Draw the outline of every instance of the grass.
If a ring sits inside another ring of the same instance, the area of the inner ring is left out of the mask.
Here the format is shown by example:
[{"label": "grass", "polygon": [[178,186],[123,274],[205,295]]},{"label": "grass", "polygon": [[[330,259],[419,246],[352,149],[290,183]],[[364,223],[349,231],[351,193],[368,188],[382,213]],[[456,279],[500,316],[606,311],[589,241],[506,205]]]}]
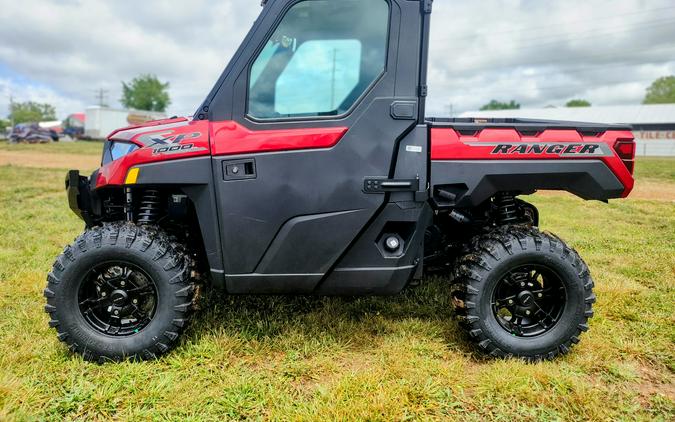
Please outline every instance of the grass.
[{"label": "grass", "polygon": [[[0,166],[0,329],[0,420],[131,419],[230,420],[234,419],[343,420],[663,420],[675,419],[675,203],[673,199],[612,201],[609,205],[582,201],[567,195],[536,195],[530,199],[540,208],[543,227],[567,239],[589,263],[596,281],[598,301],[591,328],[571,354],[552,362],[529,364],[512,360],[490,360],[476,354],[453,319],[443,278],[427,279],[423,286],[391,298],[230,297],[211,293],[177,350],[155,362],[94,365],[68,353],[47,325],[47,316],[42,312],[45,276],[56,254],[82,230],[82,224],[67,208],[62,186],[63,170]],[[637,176],[665,186],[672,185],[675,160],[639,160]],[[79,153],[66,144],[52,147],[51,152]],[[37,147],[21,146],[37,153]]]},{"label": "grass", "polygon": [[636,167],[635,177],[640,180],[657,180],[675,182],[675,159],[668,157],[659,158],[655,157],[638,157],[637,160],[638,165]]},{"label": "grass", "polygon": [[101,156],[103,142],[93,141],[59,142],[58,143],[36,144],[29,144],[25,143],[17,144],[10,144],[6,141],[0,141],[0,151],[11,151],[32,152],[38,154],[73,154]]}]

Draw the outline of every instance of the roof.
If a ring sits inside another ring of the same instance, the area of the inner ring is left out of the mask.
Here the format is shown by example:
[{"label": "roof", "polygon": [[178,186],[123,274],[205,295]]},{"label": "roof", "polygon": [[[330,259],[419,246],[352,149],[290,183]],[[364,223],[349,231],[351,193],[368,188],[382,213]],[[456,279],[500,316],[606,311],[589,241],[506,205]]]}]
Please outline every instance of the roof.
[{"label": "roof", "polygon": [[81,122],[85,122],[86,116],[87,115],[83,112],[76,112],[78,113],[73,113],[67,117],[69,118],[67,119],[75,119],[80,121]]},{"label": "roof", "polygon": [[675,104],[661,104],[657,105],[606,106],[578,107],[538,108],[507,110],[474,111],[462,113],[459,117],[504,118],[525,118],[549,120],[558,120],[584,122],[593,122],[609,124],[630,124],[634,125],[645,124],[675,124]]}]

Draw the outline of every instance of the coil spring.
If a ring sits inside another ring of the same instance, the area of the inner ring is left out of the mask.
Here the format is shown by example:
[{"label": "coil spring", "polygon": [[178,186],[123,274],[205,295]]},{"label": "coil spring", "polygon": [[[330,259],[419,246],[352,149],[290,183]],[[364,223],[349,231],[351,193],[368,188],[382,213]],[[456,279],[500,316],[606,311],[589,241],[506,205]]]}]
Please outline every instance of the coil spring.
[{"label": "coil spring", "polygon": [[519,221],[519,210],[516,201],[515,196],[509,193],[501,193],[494,197],[493,202],[497,209],[497,225],[508,225]]},{"label": "coil spring", "polygon": [[139,211],[138,224],[152,224],[156,222],[160,212],[160,196],[159,191],[151,189],[145,191],[141,199]]}]

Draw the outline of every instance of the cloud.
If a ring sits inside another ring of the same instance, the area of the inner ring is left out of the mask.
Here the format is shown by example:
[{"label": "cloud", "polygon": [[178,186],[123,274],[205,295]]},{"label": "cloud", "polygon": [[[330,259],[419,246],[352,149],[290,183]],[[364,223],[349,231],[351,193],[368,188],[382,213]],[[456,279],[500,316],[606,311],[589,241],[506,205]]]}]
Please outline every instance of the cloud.
[{"label": "cloud", "polygon": [[675,73],[675,7],[671,0],[656,0],[646,3],[640,0],[618,0],[611,2],[611,9],[605,0],[567,0],[541,1],[515,0],[483,0],[479,2],[459,1],[436,1],[432,23],[430,75],[429,82],[430,95],[428,108],[430,113],[447,114],[451,106],[455,112],[476,109],[493,99],[508,100],[514,99],[525,106],[561,105],[571,98],[583,97],[598,105],[640,103],[649,83],[660,76]]},{"label": "cloud", "polygon": [[43,0],[25,0],[21,2],[4,2],[0,19],[0,61],[17,73],[51,87],[72,98],[88,104],[94,103],[95,91],[100,88],[109,90],[109,103],[116,106],[121,95],[121,81],[128,80],[141,73],[155,73],[160,79],[171,82],[170,92],[173,102],[170,113],[189,114],[193,112],[209,91],[261,8],[252,3],[244,7],[244,2],[212,2],[205,0],[173,2],[104,1],[100,0],[48,2]]},{"label": "cloud", "polygon": [[[429,114],[446,115],[451,105],[455,112],[475,109],[492,99],[515,100],[526,106],[558,105],[573,97],[583,97],[596,104],[639,103],[650,81],[675,71],[675,6],[671,0],[613,0],[545,0],[436,0],[432,21]],[[109,103],[116,106],[121,94],[121,82],[142,73],[152,73],[171,83],[170,92],[173,103],[169,114],[191,114],[205,97],[260,11],[257,1],[223,0],[216,2],[205,0],[156,1],[120,0],[23,0],[19,2],[4,1],[0,18],[0,64],[22,78],[5,80],[16,96],[43,96],[42,101],[55,101],[61,115],[95,102],[95,91],[100,88],[109,90]]]},{"label": "cloud", "polygon": [[49,87],[24,81],[23,83],[19,84],[8,78],[0,78],[0,110],[4,110],[1,116],[5,116],[5,110],[9,113],[10,99],[11,96],[15,102],[31,101],[48,103],[54,106],[58,117],[63,118],[72,113],[84,110],[85,103],[75,98],[61,94]]}]

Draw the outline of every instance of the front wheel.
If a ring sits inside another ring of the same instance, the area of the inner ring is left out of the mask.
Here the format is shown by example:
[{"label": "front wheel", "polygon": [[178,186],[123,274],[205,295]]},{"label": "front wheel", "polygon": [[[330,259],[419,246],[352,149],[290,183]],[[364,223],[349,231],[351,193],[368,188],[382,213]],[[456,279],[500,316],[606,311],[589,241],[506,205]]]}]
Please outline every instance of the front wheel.
[{"label": "front wheel", "polygon": [[496,357],[516,356],[529,360],[551,359],[560,354],[567,353],[574,344],[579,342],[579,335],[588,329],[587,321],[593,315],[592,306],[596,299],[592,291],[593,283],[587,266],[575,251],[558,238],[532,228],[513,226],[499,228],[492,232],[473,239],[468,252],[458,259],[453,278],[453,301],[458,315],[465,324],[471,338],[487,353]]},{"label": "front wheel", "polygon": [[183,248],[158,228],[147,228],[125,223],[113,223],[87,230],[57,258],[48,277],[48,284],[44,292],[47,302],[45,309],[51,317],[50,326],[56,329],[58,338],[69,346],[70,350],[83,355],[84,359],[100,362],[128,359],[153,359],[166,352],[174,345],[187,322],[195,289],[190,278],[191,268],[190,261]]}]

